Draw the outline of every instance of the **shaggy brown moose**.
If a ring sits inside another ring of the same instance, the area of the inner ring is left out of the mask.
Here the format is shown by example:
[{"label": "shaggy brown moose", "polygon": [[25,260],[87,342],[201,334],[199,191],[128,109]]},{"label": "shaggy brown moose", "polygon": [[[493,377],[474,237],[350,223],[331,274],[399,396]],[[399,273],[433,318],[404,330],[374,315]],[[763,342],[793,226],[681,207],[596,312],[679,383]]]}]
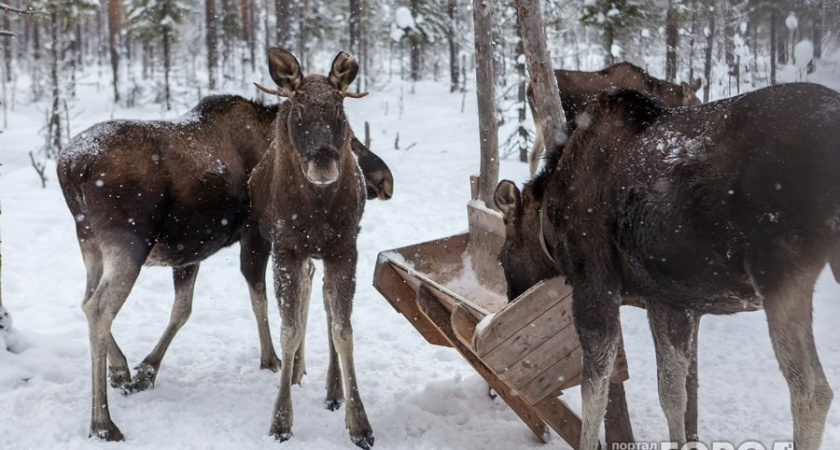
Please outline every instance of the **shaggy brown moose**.
[{"label": "shaggy brown moose", "polygon": [[818,85],[799,83],[772,87],[698,107],[668,109],[660,102],[633,90],[604,94],[587,109],[592,125],[577,130],[565,146],[552,151],[545,169],[520,192],[510,180],[499,183],[494,198],[506,221],[506,241],[500,255],[511,299],[542,279],[563,275],[573,288],[573,315],[583,351],[582,397],[583,409],[582,449],[593,450],[598,447],[598,427],[606,408],[608,379],[619,340],[619,304],[630,297],[645,302],[656,349],[660,401],[667,418],[671,442],[685,443],[686,382],[695,322],[702,314],[728,314],[763,306],[776,356],[790,390],[795,446],[798,450],[818,449],[833,395],[818,359],[811,326],[813,286],[827,262],[840,282],[840,94]]},{"label": "shaggy brown moose", "polygon": [[[235,96],[214,96],[203,99],[194,109],[176,121],[112,121],[99,124],[77,135],[58,157],[58,176],[67,204],[76,221],[76,230],[88,277],[82,306],[89,322],[93,372],[93,412],[90,434],[108,440],[123,440],[123,435],[109,417],[106,384],[106,361],[110,363],[110,384],[129,393],[152,387],[166,349],[190,315],[195,281],[200,262],[224,247],[240,241],[240,267],[248,285],[260,336],[261,368],[279,371],[280,361],[274,353],[267,321],[266,269],[271,243],[261,236],[251,215],[246,181],[272,141],[278,105],[267,106]],[[132,380],[127,362],[111,333],[111,323],[128,296],[143,264],[172,266],[176,295],[170,322],[155,349],[143,360]],[[354,139],[369,190],[383,199],[391,198],[393,179],[386,164]]]},{"label": "shaggy brown moose", "polygon": [[[342,52],[335,57],[329,76],[313,74],[304,77],[297,59],[287,51],[274,48],[269,50],[269,71],[278,89],[268,91],[289,98],[278,110],[274,143],[252,174],[249,185],[254,211],[264,236],[272,242],[275,291],[282,319],[281,338],[282,360],[289,362],[302,352],[311,288],[311,258],[322,259],[324,269],[324,299],[327,316],[330,360],[327,372],[326,408],[337,411],[347,393],[346,422],[352,442],[363,448],[370,448],[375,440],[358,389],[353,356],[353,335],[351,319],[358,254],[356,243],[365,203],[364,181],[351,151],[351,133],[343,107],[343,98],[361,96],[346,91],[358,73],[358,64],[349,54]],[[280,386],[269,434],[281,441],[288,440],[292,435],[293,415],[291,384],[300,382],[303,371],[294,364],[282,364]]]},{"label": "shaggy brown moose", "polygon": [[[619,89],[630,89],[646,93],[661,99],[667,107],[692,106],[702,104],[695,94],[703,84],[699,78],[690,83],[675,84],[655,78],[639,67],[627,62],[621,62],[595,72],[560,70],[554,70],[569,135],[580,125],[588,123],[586,119],[579,120],[579,116],[590,102],[596,99],[599,94]],[[530,174],[535,174],[544,149],[544,144],[541,134],[543,127],[537,123],[535,141],[529,159]],[[533,105],[533,92],[529,86],[527,94],[532,117],[536,117]]]}]

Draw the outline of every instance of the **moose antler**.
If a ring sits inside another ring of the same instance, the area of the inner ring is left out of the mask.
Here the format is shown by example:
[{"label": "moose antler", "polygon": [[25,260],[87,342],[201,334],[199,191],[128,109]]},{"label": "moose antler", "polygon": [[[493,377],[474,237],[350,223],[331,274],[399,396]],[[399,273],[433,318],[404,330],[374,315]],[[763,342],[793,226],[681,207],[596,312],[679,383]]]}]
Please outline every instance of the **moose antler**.
[{"label": "moose antler", "polygon": [[260,90],[266,93],[279,96],[280,97],[289,98],[293,98],[294,93],[283,89],[275,89],[277,90],[267,88],[255,82],[253,84]]},{"label": "moose antler", "polygon": [[365,97],[370,93],[368,92],[364,92],[356,93],[345,91],[341,91],[340,95],[345,98],[352,98],[356,99]]}]

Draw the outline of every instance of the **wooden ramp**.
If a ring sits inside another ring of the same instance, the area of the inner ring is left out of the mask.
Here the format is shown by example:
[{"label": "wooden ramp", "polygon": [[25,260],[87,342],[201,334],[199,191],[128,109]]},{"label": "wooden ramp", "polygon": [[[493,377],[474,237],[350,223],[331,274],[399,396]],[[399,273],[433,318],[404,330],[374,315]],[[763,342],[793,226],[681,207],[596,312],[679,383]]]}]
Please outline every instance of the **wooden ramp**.
[{"label": "wooden ramp", "polygon": [[[549,426],[575,449],[579,448],[581,420],[560,398],[563,391],[579,385],[582,366],[581,349],[571,315],[571,288],[559,277],[541,282],[510,303],[505,299],[506,285],[497,257],[504,242],[504,227],[501,215],[472,200],[468,205],[469,233],[379,253],[373,285],[418,331],[431,344],[454,347],[543,442],[549,441]],[[611,379],[609,405],[605,421],[608,449],[615,442],[633,442],[622,382],[629,378],[624,349],[620,347]]]}]

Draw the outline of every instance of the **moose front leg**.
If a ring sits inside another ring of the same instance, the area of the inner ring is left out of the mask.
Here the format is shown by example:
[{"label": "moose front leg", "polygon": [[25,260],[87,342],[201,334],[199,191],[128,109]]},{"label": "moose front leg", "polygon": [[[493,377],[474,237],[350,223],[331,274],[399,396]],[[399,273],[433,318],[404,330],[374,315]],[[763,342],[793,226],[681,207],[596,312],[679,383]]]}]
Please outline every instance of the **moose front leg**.
[{"label": "moose front leg", "polygon": [[291,388],[294,376],[294,364],[288,363],[294,360],[304,338],[306,313],[303,308],[309,303],[303,299],[302,294],[308,293],[311,288],[305,285],[312,283],[309,274],[309,259],[298,257],[281,252],[275,252],[274,259],[275,290],[281,316],[281,330],[280,334],[281,358],[287,364],[282,364],[279,391],[275,404],[270,434],[280,441],[287,441],[292,436],[293,412],[291,396]]},{"label": "moose front leg", "polygon": [[260,346],[260,369],[275,372],[279,371],[282,363],[276,355],[272,344],[268,318],[268,308],[265,278],[267,266],[271,250],[271,242],[262,237],[256,223],[251,223],[246,226],[240,241],[240,270],[248,285],[252,308],[256,319]]},{"label": "moose front leg", "polygon": [[[353,353],[353,332],[351,322],[352,309],[355,290],[355,277],[357,253],[354,247],[352,250],[333,257],[324,259],[325,280],[324,285],[324,301],[330,323],[331,339],[339,358],[343,371],[344,391],[347,396],[346,414],[345,418],[352,442],[361,448],[368,449],[374,444],[374,436],[361,399],[357,383]],[[328,402],[339,398],[340,392],[328,392]],[[332,383],[328,379],[328,386]],[[331,370],[330,377],[334,375]]]},{"label": "moose front leg", "polygon": [[580,450],[595,450],[599,448],[599,429],[605,415],[608,400],[609,378],[614,362],[620,337],[619,310],[620,300],[605,293],[597,293],[590,287],[575,287],[573,298],[573,314],[583,354],[583,369],[581,379],[582,409],[582,426]]}]

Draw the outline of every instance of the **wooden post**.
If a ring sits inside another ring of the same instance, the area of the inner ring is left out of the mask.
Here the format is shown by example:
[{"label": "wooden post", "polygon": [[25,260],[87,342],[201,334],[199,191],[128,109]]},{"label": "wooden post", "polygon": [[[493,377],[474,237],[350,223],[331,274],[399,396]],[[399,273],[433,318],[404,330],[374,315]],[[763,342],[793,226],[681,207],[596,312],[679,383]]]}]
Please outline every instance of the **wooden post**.
[{"label": "wooden post", "polygon": [[522,38],[527,67],[530,75],[535,113],[535,122],[541,129],[546,152],[551,151],[557,143],[564,143],[567,137],[567,128],[558,91],[557,83],[552,70],[550,54],[547,48],[545,32],[540,4],[539,0],[516,0],[519,27]]},{"label": "wooden post", "polygon": [[481,154],[479,188],[479,199],[485,202],[488,208],[496,209],[493,198],[499,175],[498,146],[498,130],[495,105],[495,93],[493,63],[493,52],[492,33],[494,25],[492,0],[475,0],[474,7],[476,77],[479,119],[480,144]]}]

